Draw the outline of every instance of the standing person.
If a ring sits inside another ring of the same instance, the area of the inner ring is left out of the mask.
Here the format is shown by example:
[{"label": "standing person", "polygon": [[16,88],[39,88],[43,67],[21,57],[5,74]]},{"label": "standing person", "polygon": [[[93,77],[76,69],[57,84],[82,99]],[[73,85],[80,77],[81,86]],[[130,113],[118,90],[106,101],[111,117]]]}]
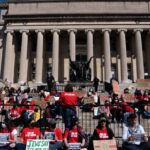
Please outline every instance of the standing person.
[{"label": "standing person", "polygon": [[137,122],[137,115],[135,114],[130,114],[128,118],[128,125],[124,126],[123,127],[123,148],[126,150],[150,150],[150,145],[148,141],[148,138],[145,132],[143,127],[139,124]]},{"label": "standing person", "polygon": [[99,91],[98,90],[99,80],[95,75],[93,82],[93,87],[95,88],[95,92]]},{"label": "standing person", "polygon": [[51,92],[52,90],[53,88],[53,90],[56,89],[56,84],[55,86],[56,82],[55,84],[55,79],[53,75],[52,74],[48,74],[47,77],[47,81],[48,91]]},{"label": "standing person", "polygon": [[30,120],[27,125],[23,128],[20,136],[21,138],[21,143],[18,143],[17,145],[17,149],[20,150],[25,150],[26,148],[27,140],[34,139],[39,139],[40,135],[40,129],[36,127],[34,127],[33,123],[32,125],[32,120]]},{"label": "standing person", "polygon": [[94,149],[93,145],[93,141],[96,140],[109,140],[114,138],[114,134],[112,130],[112,128],[111,130],[108,126],[108,122],[106,118],[102,116],[102,118],[101,116],[98,122],[98,124],[95,130],[94,131],[92,136],[90,140],[89,147],[89,148],[87,149],[92,150]]},{"label": "standing person", "polygon": [[60,98],[60,100],[63,106],[63,117],[65,125],[65,128],[70,128],[71,126],[72,117],[75,116],[76,116],[76,110],[77,100],[77,96],[75,92],[74,93],[72,85],[68,84],[67,84],[65,88],[65,91],[61,93]]}]

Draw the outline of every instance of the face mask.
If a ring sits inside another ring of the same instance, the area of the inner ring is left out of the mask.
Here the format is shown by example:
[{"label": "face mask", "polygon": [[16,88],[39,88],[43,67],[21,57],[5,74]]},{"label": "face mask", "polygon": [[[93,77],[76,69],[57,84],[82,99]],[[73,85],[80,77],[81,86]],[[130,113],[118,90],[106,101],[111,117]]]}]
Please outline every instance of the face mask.
[{"label": "face mask", "polygon": [[2,123],[2,128],[6,128],[6,124],[4,123]]}]

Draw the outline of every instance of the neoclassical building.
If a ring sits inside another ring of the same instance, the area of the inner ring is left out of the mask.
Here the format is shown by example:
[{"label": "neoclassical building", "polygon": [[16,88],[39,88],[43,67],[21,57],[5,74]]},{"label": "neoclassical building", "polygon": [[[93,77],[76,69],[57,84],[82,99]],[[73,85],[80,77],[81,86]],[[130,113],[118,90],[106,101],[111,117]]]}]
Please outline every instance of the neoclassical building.
[{"label": "neoclassical building", "polygon": [[138,79],[150,78],[150,0],[8,0],[8,5],[6,14],[3,16],[4,22],[1,28],[1,34],[0,39],[1,45],[0,49],[1,65],[1,77],[15,83],[33,81],[36,83],[45,83],[47,72],[51,72],[55,78],[56,81],[60,82],[69,81],[69,70],[70,67],[69,56],[72,61],[81,62],[87,62],[92,55],[94,57],[90,63],[91,73],[91,80],[96,76],[102,81],[109,81],[113,75],[121,83],[130,80],[134,82]]}]

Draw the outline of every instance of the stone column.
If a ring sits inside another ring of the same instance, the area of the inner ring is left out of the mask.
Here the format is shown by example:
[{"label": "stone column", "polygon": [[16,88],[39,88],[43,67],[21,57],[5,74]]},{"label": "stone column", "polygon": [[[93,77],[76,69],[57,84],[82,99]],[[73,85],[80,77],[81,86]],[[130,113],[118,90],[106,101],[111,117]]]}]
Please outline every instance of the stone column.
[{"label": "stone column", "polygon": [[57,80],[58,82],[58,77],[59,63],[59,32],[61,31],[57,30],[53,30],[51,31],[53,34],[53,39],[52,54],[52,74],[54,77],[56,82]]},{"label": "stone column", "polygon": [[128,79],[128,75],[127,62],[127,54],[126,45],[126,41],[125,32],[128,30],[123,29],[119,29],[118,32],[119,32],[120,46],[120,52],[121,66],[121,79],[122,83],[126,83]]},{"label": "stone column", "polygon": [[22,83],[27,82],[28,65],[28,55],[27,57],[28,49],[28,32],[30,31],[26,30],[23,30],[19,32],[23,33],[22,34],[21,50],[20,61],[20,70],[19,79],[19,83]]},{"label": "stone column", "polygon": [[141,31],[143,30],[137,29],[134,30],[135,34],[135,46],[136,56],[137,62],[136,60],[137,64],[137,78],[140,79],[144,79],[144,69],[143,54],[142,46]]},{"label": "stone column", "polygon": [[69,34],[69,43],[70,57],[73,62],[74,61],[76,60],[76,34],[77,30],[73,29],[69,29],[71,30],[68,30]]},{"label": "stone column", "polygon": [[36,30],[37,34],[37,42],[36,57],[36,72],[35,79],[37,84],[38,84],[42,83],[43,71],[43,34],[44,30]]},{"label": "stone column", "polygon": [[146,44],[145,42],[146,46],[146,62],[148,74],[148,78],[150,78],[150,57],[149,59],[150,55],[150,29],[146,38]]},{"label": "stone column", "polygon": [[12,54],[12,49],[13,35],[12,36],[13,31],[6,31],[6,35],[7,33],[6,38],[6,48],[5,53],[4,68],[4,72],[3,77],[4,81],[6,79],[9,81],[11,81],[11,74],[12,74],[11,70],[12,64],[11,66]]},{"label": "stone column", "polygon": [[110,44],[110,36],[109,32],[112,30],[109,29],[103,29],[102,31],[104,35],[104,60],[105,74],[105,80],[106,82],[110,82],[111,76],[112,78],[111,67],[111,59]]},{"label": "stone column", "polygon": [[[93,51],[94,51],[93,48],[93,34],[94,30],[92,29],[88,29],[86,30],[87,34],[87,61],[91,60],[89,59],[94,56]],[[93,57],[90,62],[89,66],[91,69],[91,80],[95,79],[94,78],[94,64]]]}]

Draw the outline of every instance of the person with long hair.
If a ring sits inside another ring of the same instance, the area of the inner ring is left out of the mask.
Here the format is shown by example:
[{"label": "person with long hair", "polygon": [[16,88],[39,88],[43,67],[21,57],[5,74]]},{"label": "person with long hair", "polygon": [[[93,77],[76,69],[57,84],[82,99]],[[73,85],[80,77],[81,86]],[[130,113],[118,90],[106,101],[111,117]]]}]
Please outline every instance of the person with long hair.
[{"label": "person with long hair", "polygon": [[96,128],[95,128],[92,136],[90,140],[88,149],[91,150],[95,149],[94,148],[93,145],[93,141],[96,140],[109,140],[114,138],[114,134],[111,128],[110,129],[108,125],[109,123],[106,117],[102,116],[101,116],[98,122],[98,124]]}]

